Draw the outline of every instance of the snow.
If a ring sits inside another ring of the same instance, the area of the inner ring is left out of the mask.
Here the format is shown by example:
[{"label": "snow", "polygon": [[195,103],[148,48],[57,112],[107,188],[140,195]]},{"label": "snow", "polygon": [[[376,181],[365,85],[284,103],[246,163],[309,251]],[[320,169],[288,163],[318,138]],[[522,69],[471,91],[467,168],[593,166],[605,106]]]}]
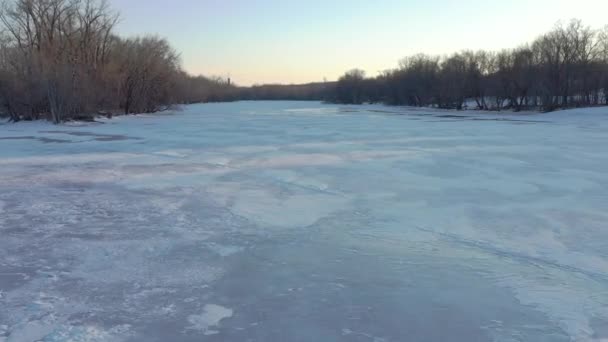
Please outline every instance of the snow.
[{"label": "snow", "polygon": [[608,108],[577,109],[545,114],[460,112],[369,105],[343,106],[304,102],[240,102],[221,104],[192,105],[173,113],[102,119],[102,123],[54,126],[43,122],[0,124],[0,341],[357,341],[605,341],[608,337],[608,126]]},{"label": "snow", "polygon": [[198,330],[203,332],[206,335],[213,335],[219,332],[211,329],[212,328],[218,326],[223,319],[230,318],[233,314],[232,310],[218,305],[212,304],[206,304],[203,309],[203,313],[200,315],[192,315],[188,317],[188,321],[192,324],[188,329]]}]

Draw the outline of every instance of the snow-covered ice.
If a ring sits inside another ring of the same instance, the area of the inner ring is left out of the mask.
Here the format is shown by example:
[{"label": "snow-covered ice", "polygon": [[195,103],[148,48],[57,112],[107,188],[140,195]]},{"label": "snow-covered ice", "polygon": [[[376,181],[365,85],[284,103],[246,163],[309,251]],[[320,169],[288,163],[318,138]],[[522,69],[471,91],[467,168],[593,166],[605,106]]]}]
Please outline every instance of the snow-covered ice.
[{"label": "snow-covered ice", "polygon": [[203,331],[205,335],[211,335],[219,333],[211,329],[219,324],[223,319],[231,317],[233,313],[232,309],[228,309],[218,305],[212,304],[208,304],[203,307],[204,312],[200,315],[193,315],[188,318],[189,322],[193,325],[188,329],[193,329]]},{"label": "snow-covered ice", "polygon": [[546,114],[456,112],[376,106],[342,106],[305,102],[241,102],[189,106],[178,112],[115,118],[95,124],[53,126],[42,121],[0,125],[0,341],[558,341],[607,342],[608,336],[608,108],[572,110]]}]

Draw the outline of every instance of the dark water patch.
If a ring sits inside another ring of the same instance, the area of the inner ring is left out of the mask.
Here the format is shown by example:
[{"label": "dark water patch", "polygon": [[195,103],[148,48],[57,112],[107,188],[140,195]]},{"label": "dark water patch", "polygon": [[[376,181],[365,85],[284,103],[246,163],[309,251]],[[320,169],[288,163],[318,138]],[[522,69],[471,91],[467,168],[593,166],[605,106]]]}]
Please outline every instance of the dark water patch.
[{"label": "dark water patch", "polygon": [[396,114],[401,114],[401,113],[396,111],[382,110],[369,110],[369,112],[375,113],[379,113]]},{"label": "dark water patch", "polygon": [[429,120],[426,122],[443,122],[466,121],[488,121],[505,122],[517,124],[529,124],[548,123],[552,123],[551,121],[537,120],[527,120],[507,118],[492,118],[470,117],[466,116],[446,115],[442,115],[438,116],[431,116],[434,118],[441,118],[437,120]]},{"label": "dark water patch", "polygon": [[50,138],[44,137],[24,136],[17,136],[13,137],[0,137],[0,140],[37,140],[44,143],[69,143],[73,142],[71,140],[59,139]]},{"label": "dark water patch", "polygon": [[339,111],[341,113],[356,113],[360,112],[359,110],[355,109],[344,108],[340,108]]},{"label": "dark water patch", "polygon": [[[465,115],[443,114],[445,115],[432,115],[436,118],[447,119],[453,119],[475,121],[499,121],[510,122],[531,123],[551,123],[550,121],[540,120],[517,119],[501,117],[482,117],[476,116],[476,117]],[[447,120],[440,120],[443,121],[449,121]]]},{"label": "dark water patch", "polygon": [[551,123],[551,121],[537,120],[523,120],[519,119],[503,118],[482,118],[476,117],[478,118],[473,118],[469,120],[478,121],[500,121],[511,122],[530,123]]},{"label": "dark water patch", "polygon": [[468,118],[471,116],[457,115],[439,115],[435,117],[444,118],[452,118],[459,119]]},{"label": "dark water patch", "polygon": [[39,133],[61,134],[65,134],[73,136],[84,137],[92,137],[96,141],[112,141],[135,140],[141,140],[141,138],[117,134],[104,134],[88,132],[81,132],[63,131],[56,130],[52,131],[39,131]]},{"label": "dark water patch", "polygon": [[400,114],[401,115],[413,116],[426,117],[431,117],[435,115],[431,113],[413,113],[405,112]]},{"label": "dark water patch", "polygon": [[36,139],[44,143],[71,143],[74,141],[62,139],[48,138],[44,137],[41,137]]},{"label": "dark water patch", "polygon": [[0,137],[0,140],[32,140],[36,139],[35,137],[31,136],[15,136],[13,137]]}]

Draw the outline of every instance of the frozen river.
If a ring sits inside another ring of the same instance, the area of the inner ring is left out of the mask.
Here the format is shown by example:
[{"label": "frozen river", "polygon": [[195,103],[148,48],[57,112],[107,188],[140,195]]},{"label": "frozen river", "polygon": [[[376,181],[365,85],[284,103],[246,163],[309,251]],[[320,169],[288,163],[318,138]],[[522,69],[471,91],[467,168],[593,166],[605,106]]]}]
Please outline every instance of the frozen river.
[{"label": "frozen river", "polygon": [[398,342],[405,341],[608,341],[608,109],[578,110],[536,115],[477,114],[369,106],[339,106],[300,102],[243,102],[188,106],[178,113],[116,118],[101,124],[55,126],[41,122],[0,125],[0,342],[27,341],[324,341]]}]

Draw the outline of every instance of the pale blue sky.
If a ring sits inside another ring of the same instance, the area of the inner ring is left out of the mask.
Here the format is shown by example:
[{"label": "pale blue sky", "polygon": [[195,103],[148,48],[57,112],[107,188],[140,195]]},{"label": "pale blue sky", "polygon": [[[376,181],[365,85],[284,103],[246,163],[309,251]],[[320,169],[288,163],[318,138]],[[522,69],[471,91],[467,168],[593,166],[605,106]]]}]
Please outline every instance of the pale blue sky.
[{"label": "pale blue sky", "polygon": [[346,70],[356,67],[366,70],[369,75],[375,75],[379,71],[396,66],[399,59],[413,53],[445,54],[464,49],[497,49],[517,46],[548,30],[559,20],[568,20],[574,17],[582,19],[586,24],[597,27],[608,25],[608,0],[502,0],[433,0],[421,1],[399,0],[310,0],[306,1],[274,0],[110,0],[113,7],[121,13],[120,33],[127,36],[150,33],[168,38],[181,53],[184,67],[187,71],[197,74],[231,76],[235,82],[244,85],[255,83],[297,83],[335,79]]}]

